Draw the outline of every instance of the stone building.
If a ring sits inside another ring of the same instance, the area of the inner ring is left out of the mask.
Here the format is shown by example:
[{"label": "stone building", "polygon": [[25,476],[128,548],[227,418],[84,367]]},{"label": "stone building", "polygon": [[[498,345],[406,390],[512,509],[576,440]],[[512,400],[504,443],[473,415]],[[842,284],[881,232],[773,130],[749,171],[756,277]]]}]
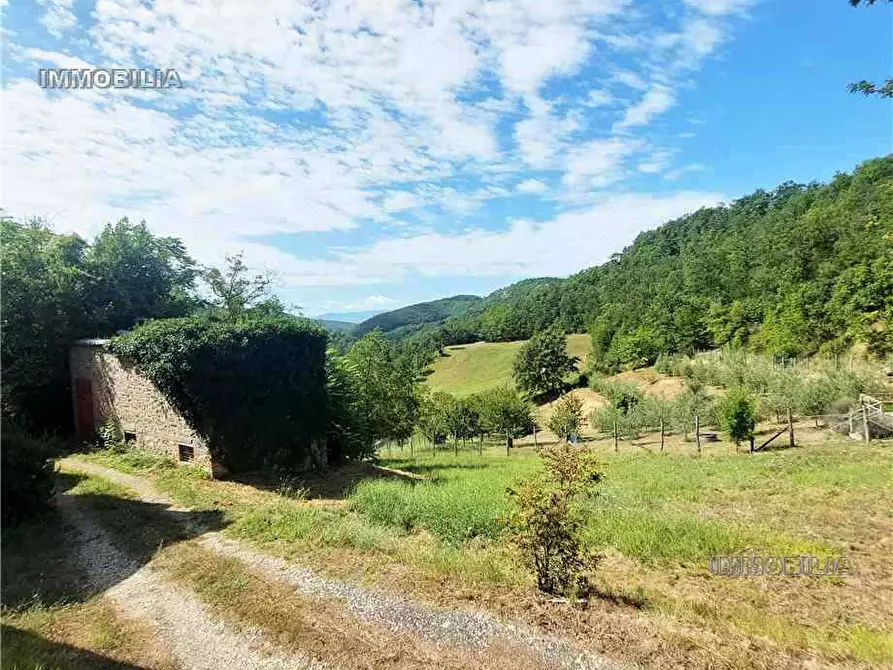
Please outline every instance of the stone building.
[{"label": "stone building", "polygon": [[88,437],[99,427],[107,423],[113,423],[120,429],[126,444],[153,453],[168,457],[176,461],[205,467],[217,477],[225,474],[220,466],[213,463],[205,443],[188,425],[151,381],[140,375],[134,367],[126,365],[106,349],[107,339],[85,339],[75,342],[70,351],[72,396],[76,431],[79,436]]}]

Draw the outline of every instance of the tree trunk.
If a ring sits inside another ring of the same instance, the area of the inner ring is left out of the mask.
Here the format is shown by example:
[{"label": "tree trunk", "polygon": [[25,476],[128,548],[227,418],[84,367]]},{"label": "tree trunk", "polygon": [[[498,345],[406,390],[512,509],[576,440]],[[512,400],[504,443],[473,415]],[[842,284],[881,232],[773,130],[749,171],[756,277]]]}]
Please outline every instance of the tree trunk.
[{"label": "tree trunk", "polygon": [[535,449],[538,449],[537,427],[535,423],[533,425],[533,434]]},{"label": "tree trunk", "polygon": [[664,421],[663,416],[660,419],[660,451],[663,452],[664,450],[665,444]]},{"label": "tree trunk", "polygon": [[754,441],[755,439],[753,435],[751,435],[749,440],[750,444],[750,454],[754,453]]},{"label": "tree trunk", "polygon": [[616,453],[619,449],[618,440],[618,431],[616,418],[613,422],[613,439],[614,449]]},{"label": "tree trunk", "polygon": [[459,441],[458,437],[454,437],[454,454],[457,458],[458,456],[458,447]]},{"label": "tree trunk", "polygon": [[507,456],[510,456],[510,449],[512,448],[513,444],[513,440],[509,432],[510,431],[506,431],[506,452]]}]

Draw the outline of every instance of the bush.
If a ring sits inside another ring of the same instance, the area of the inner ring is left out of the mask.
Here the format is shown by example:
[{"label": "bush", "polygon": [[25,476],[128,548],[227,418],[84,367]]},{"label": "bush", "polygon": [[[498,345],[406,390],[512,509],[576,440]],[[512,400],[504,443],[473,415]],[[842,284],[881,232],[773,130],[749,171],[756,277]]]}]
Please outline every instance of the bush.
[{"label": "bush", "polygon": [[756,423],[755,404],[752,396],[743,389],[737,388],[730,391],[720,404],[720,419],[721,425],[738,446],[742,440],[752,440]]},{"label": "bush", "polygon": [[2,520],[4,524],[11,524],[33,515],[46,508],[53,494],[53,480],[54,466],[52,458],[60,455],[63,451],[61,442],[51,437],[36,437],[29,434],[22,428],[7,421],[3,427],[2,440],[2,499]]},{"label": "bush", "polygon": [[564,445],[542,450],[544,469],[521,481],[508,491],[514,506],[505,520],[513,540],[522,552],[523,559],[536,573],[538,588],[545,593],[560,594],[570,597],[585,596],[589,589],[588,573],[596,567],[599,557],[584,549],[582,533],[585,523],[585,517],[580,503],[591,494],[593,487],[602,479],[594,455],[587,449]]},{"label": "bush", "polygon": [[582,400],[577,396],[572,394],[568,394],[558,401],[548,422],[548,427],[562,440],[566,441],[573,435],[579,433],[582,416]]},{"label": "bush", "polygon": [[289,317],[251,318],[237,323],[223,322],[208,318],[190,317],[149,322],[114,340],[110,348],[126,363],[136,364],[143,375],[151,380],[189,424],[206,442],[214,460],[232,472],[271,466],[294,469],[325,465],[323,450],[327,426],[326,380],[325,367],[326,333],[310,321]]}]

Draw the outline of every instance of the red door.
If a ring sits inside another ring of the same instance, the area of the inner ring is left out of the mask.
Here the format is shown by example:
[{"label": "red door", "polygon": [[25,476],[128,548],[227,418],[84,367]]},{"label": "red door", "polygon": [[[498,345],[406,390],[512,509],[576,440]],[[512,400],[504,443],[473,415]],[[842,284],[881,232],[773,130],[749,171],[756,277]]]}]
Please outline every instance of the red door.
[{"label": "red door", "polygon": [[91,380],[83,378],[76,378],[76,396],[77,430],[79,436],[88,436],[94,431],[94,415]]}]

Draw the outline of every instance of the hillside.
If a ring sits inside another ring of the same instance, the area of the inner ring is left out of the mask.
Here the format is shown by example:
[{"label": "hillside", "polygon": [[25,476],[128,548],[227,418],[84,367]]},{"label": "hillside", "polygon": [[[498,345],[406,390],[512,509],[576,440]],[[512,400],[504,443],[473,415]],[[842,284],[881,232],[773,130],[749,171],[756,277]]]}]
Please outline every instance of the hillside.
[{"label": "hillside", "polygon": [[395,310],[379,314],[358,324],[353,330],[353,334],[359,337],[370,331],[377,329],[387,333],[403,328],[407,329],[405,335],[411,334],[413,330],[426,324],[438,323],[450,317],[458,317],[463,315],[473,306],[481,302],[482,298],[472,295],[458,295],[451,297],[412,305]]},{"label": "hillside", "polygon": [[[818,352],[835,353],[861,342],[879,357],[893,353],[893,279],[893,155],[861,164],[852,174],[838,174],[829,184],[783,184],[770,191],[760,190],[731,203],[704,209],[640,234],[632,244],[603,265],[590,268],[568,278],[527,280],[502,289],[437,323],[434,317],[447,311],[418,306],[381,315],[378,322],[413,327],[391,333],[394,338],[418,338],[431,346],[521,340],[556,322],[567,332],[591,331],[599,365],[607,370],[648,365],[662,352],[692,352],[732,344],[775,355],[804,356]],[[425,321],[412,317],[418,311],[433,314]]]},{"label": "hillside", "polygon": [[[464,396],[504,385],[513,386],[512,375],[512,362],[524,341],[495,343],[481,342],[444,348],[444,355],[435,360],[432,373],[427,379],[426,384],[434,390],[444,391],[459,396]],[[584,334],[573,334],[568,336],[568,353],[580,359],[579,368],[585,365],[590,346],[590,337]]]}]

